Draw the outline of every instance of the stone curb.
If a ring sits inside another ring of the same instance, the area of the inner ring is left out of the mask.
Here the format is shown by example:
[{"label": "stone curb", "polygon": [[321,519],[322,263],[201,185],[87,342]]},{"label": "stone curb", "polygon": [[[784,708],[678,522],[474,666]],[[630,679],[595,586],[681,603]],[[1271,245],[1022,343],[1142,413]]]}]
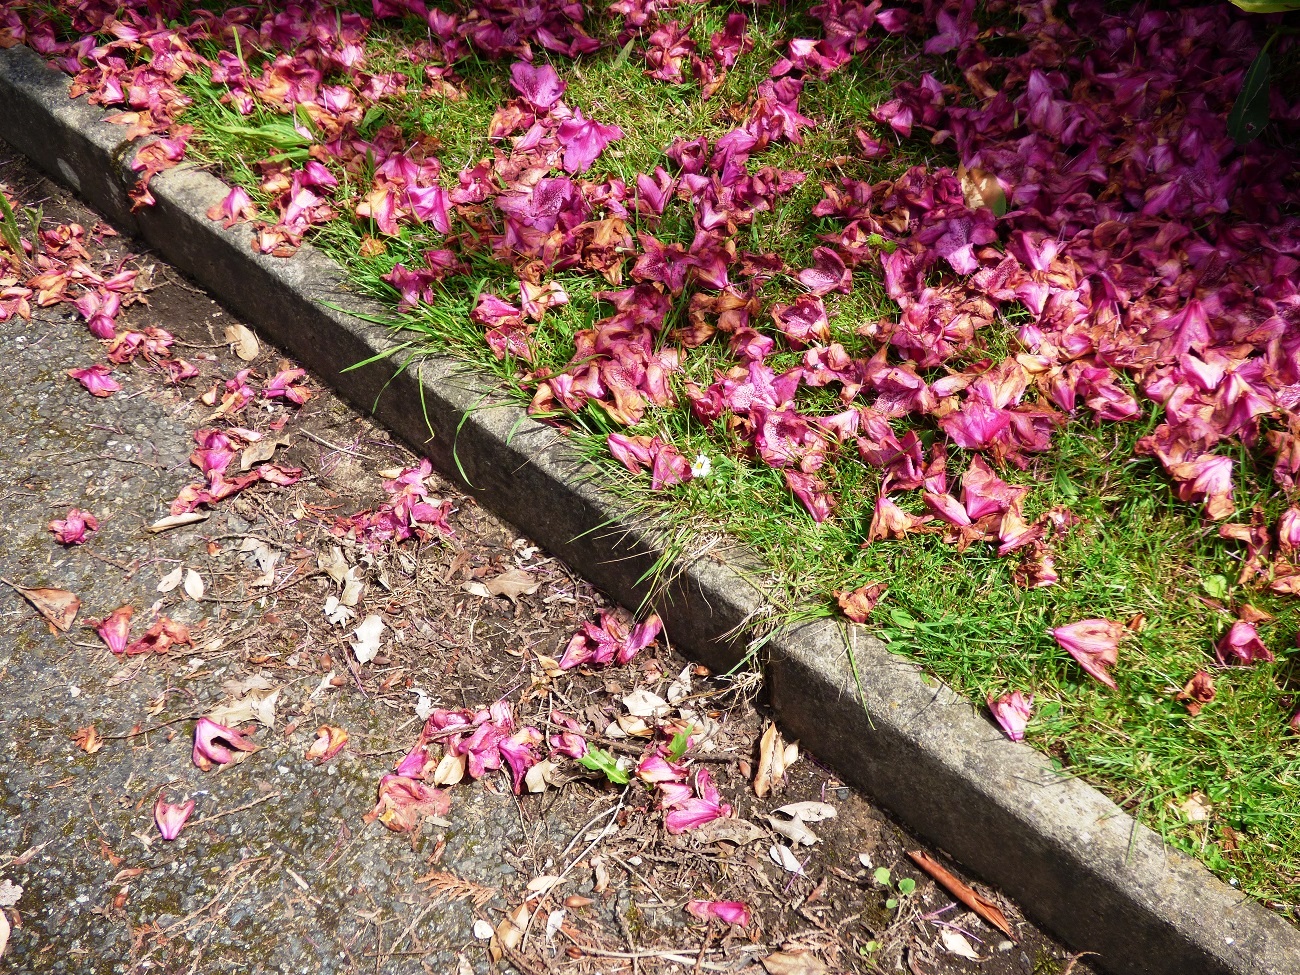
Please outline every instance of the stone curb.
[{"label": "stone curb", "polygon": [[[922,836],[1013,897],[1036,920],[1114,975],[1295,975],[1300,972],[1300,932],[1161,841],[1094,789],[1054,771],[1046,759],[1028,746],[1010,743],[969,704],[857,629],[821,620],[785,631],[767,643],[767,678],[773,707],[785,730]],[[345,372],[341,371],[396,346],[392,333],[363,321],[383,311],[345,292],[342,270],[309,246],[290,259],[269,259],[250,250],[247,226],[226,231],[205,216],[227,189],[206,172],[178,167],[151,182],[157,206],[131,213],[127,191],[135,179],[125,165],[130,149],[98,110],[67,98],[68,80],[27,48],[0,50],[0,136],[127,231],[138,236],[359,408],[369,411],[446,473],[461,472],[468,491],[626,605],[638,605],[646,595],[641,579],[661,551],[652,530],[633,519],[594,484],[592,472],[554,430],[530,420],[520,408],[493,401],[490,390],[454,362],[432,359],[402,370],[386,359]],[[675,566],[674,582],[655,602],[676,645],[717,669],[742,660],[746,646],[728,635],[768,605],[744,568],[759,563],[735,550]]]}]

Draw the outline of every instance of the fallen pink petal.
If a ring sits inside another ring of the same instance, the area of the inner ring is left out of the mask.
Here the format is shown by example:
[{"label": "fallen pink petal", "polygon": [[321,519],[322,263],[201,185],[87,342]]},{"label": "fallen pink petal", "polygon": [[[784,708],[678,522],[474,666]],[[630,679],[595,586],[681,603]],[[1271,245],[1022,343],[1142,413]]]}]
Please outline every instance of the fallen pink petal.
[{"label": "fallen pink petal", "polygon": [[235,760],[236,753],[253,753],[261,747],[234,729],[225,726],[207,717],[201,717],[196,724],[192,754],[193,764],[201,770],[208,771],[216,766],[227,764]]},{"label": "fallen pink petal", "polygon": [[163,840],[168,841],[176,840],[195,808],[195,801],[190,799],[180,804],[167,803],[160,794],[155,804],[153,812],[155,824]]},{"label": "fallen pink petal", "polygon": [[128,644],[132,618],[135,611],[134,607],[130,605],[123,605],[114,611],[97,624],[96,631],[111,652],[115,654],[123,654]]},{"label": "fallen pink petal", "polygon": [[735,901],[717,901],[689,900],[685,909],[694,916],[702,920],[707,920],[715,918],[727,924],[734,924],[742,927],[748,927],[751,921],[751,916],[748,908],[743,902]]},{"label": "fallen pink petal", "polygon": [[1118,643],[1129,633],[1124,625],[1102,619],[1086,619],[1081,621],[1052,629],[1049,633],[1080,665],[1090,675],[1100,682],[1113,689],[1118,687],[1110,670],[1118,661]]},{"label": "fallen pink petal", "polygon": [[1262,641],[1253,623],[1239,620],[1218,641],[1215,648],[1216,659],[1221,666],[1249,666],[1259,662],[1270,662],[1275,659],[1274,655]]},{"label": "fallen pink petal", "polygon": [[1033,695],[1026,696],[1019,690],[1006,693],[995,699],[990,695],[988,699],[988,705],[993,716],[1008,738],[1012,741],[1022,741],[1025,736],[1025,731],[1032,712]]},{"label": "fallen pink petal", "polygon": [[79,545],[84,543],[89,535],[97,531],[99,527],[98,519],[91,513],[77,508],[71,508],[63,519],[57,519],[50,522],[48,528],[61,545]]},{"label": "fallen pink petal", "polygon": [[111,376],[112,371],[111,367],[101,364],[96,364],[84,368],[67,370],[67,375],[81,383],[94,397],[107,397],[122,389],[121,385]]}]

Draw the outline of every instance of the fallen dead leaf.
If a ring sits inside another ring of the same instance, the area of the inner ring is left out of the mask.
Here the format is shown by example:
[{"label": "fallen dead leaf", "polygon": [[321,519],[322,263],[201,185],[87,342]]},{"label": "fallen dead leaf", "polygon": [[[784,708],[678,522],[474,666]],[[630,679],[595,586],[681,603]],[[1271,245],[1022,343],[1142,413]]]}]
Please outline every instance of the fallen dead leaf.
[{"label": "fallen dead leaf", "polygon": [[667,711],[670,707],[667,701],[655,694],[644,689],[639,689],[621,698],[622,702],[633,717],[642,718],[654,717]]},{"label": "fallen dead leaf", "polygon": [[80,599],[74,594],[65,590],[49,588],[28,588],[20,586],[0,576],[0,581],[9,586],[23,597],[53,626],[64,633],[71,627],[80,605]]},{"label": "fallen dead leaf", "polygon": [[10,923],[4,911],[0,909],[0,958],[3,958],[7,947],[10,934]]},{"label": "fallen dead leaf", "polygon": [[803,866],[793,852],[791,848],[778,843],[773,845],[769,851],[769,857],[778,865],[788,872],[798,875],[803,875]]},{"label": "fallen dead leaf", "polygon": [[511,914],[507,915],[496,927],[489,949],[495,961],[499,961],[502,954],[502,948],[513,951],[519,947],[526,929],[531,911],[526,901]]},{"label": "fallen dead leaf", "polygon": [[493,596],[505,596],[517,604],[519,596],[535,594],[542,582],[533,574],[519,569],[510,569],[488,581],[486,587]]},{"label": "fallen dead leaf", "polygon": [[240,464],[241,471],[248,471],[255,465],[272,459],[277,449],[285,444],[282,439],[263,438],[247,445],[241,453]]},{"label": "fallen dead leaf", "polygon": [[769,723],[760,739],[758,765],[752,782],[756,795],[763,798],[783,787],[786,770],[798,758],[798,747],[796,742],[786,746],[777,729],[775,723]]},{"label": "fallen dead leaf", "polygon": [[722,842],[732,843],[738,846],[745,846],[762,839],[768,835],[763,829],[750,821],[732,818],[720,818],[704,824],[694,831],[694,836],[703,844]]},{"label": "fallen dead leaf", "polygon": [[1018,940],[1012,931],[1010,924],[1001,910],[996,904],[979,894],[936,861],[933,857],[922,851],[909,851],[908,856],[932,877],[954,897],[1014,942]]},{"label": "fallen dead leaf", "polygon": [[819,838],[806,824],[832,818],[837,814],[835,807],[823,802],[810,801],[787,804],[773,811],[768,820],[774,830],[797,845],[811,846],[819,842]]},{"label": "fallen dead leaf", "polygon": [[23,892],[23,888],[6,877],[0,880],[0,908],[12,908],[17,904]]},{"label": "fallen dead leaf", "polygon": [[800,950],[778,951],[759,960],[769,975],[825,975],[829,970],[824,962],[811,951]]},{"label": "fallen dead leaf", "polygon": [[244,697],[225,704],[219,705],[210,712],[209,717],[221,724],[233,726],[255,720],[270,728],[274,728],[276,719],[276,708],[279,692],[278,688],[274,690],[258,689],[250,690]]},{"label": "fallen dead leaf", "polygon": [[259,343],[255,335],[245,326],[241,323],[234,323],[226,327],[224,334],[225,341],[231,345],[236,355],[245,362],[253,361],[259,353]]},{"label": "fallen dead leaf", "polygon": [[1188,822],[1203,822],[1209,819],[1212,813],[1212,807],[1205,795],[1199,791],[1195,791],[1185,800],[1176,806],[1178,810]]},{"label": "fallen dead leaf", "polygon": [[94,724],[79,729],[74,739],[75,743],[87,754],[96,754],[104,745],[104,739],[97,734]]}]

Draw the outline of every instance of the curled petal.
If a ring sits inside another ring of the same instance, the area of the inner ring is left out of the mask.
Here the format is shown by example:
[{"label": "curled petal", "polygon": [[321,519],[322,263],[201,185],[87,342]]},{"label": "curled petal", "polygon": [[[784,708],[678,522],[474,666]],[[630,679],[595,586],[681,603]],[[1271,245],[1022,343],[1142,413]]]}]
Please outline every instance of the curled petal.
[{"label": "curled petal", "polygon": [[155,823],[163,839],[167,841],[175,840],[195,808],[195,803],[193,799],[188,800],[182,804],[171,804],[166,802],[160,793],[155,805],[153,812]]},{"label": "curled petal", "polygon": [[348,732],[341,727],[326,725],[322,725],[316,730],[317,738],[306,752],[306,759],[318,762],[323,762],[333,758],[345,747],[348,741]]},{"label": "curled petal", "polygon": [[1119,642],[1127,632],[1123,624],[1100,619],[1088,619],[1050,630],[1049,634],[1094,678],[1113,689],[1117,686],[1108,669],[1117,663]]},{"label": "curled petal", "polygon": [[86,539],[87,535],[98,530],[98,521],[92,513],[76,508],[71,508],[64,519],[57,519],[50,522],[48,528],[60,543],[66,545],[82,544]]},{"label": "curled petal", "polygon": [[1190,716],[1196,716],[1205,705],[1213,701],[1216,695],[1213,678],[1206,670],[1198,670],[1177,695],[1175,699],[1180,702],[1184,703]]},{"label": "curled petal", "polygon": [[1026,726],[1030,718],[1033,699],[1032,695],[1027,697],[1017,690],[1004,694],[995,700],[990,694],[987,700],[992,714],[1009,739],[1013,741],[1023,741]]},{"label": "curled petal", "polygon": [[412,830],[427,816],[445,816],[450,810],[450,797],[445,791],[427,786],[421,782],[395,774],[387,774],[380,782],[376,806],[362,818],[368,823],[378,820],[391,831],[400,832]]},{"label": "curled petal", "polygon": [[215,765],[224,765],[234,760],[235,752],[250,753],[257,751],[259,746],[240,733],[207,717],[201,717],[196,724],[192,756],[193,762],[200,770],[208,771]]},{"label": "curled petal", "polygon": [[113,654],[121,654],[125,651],[129,637],[130,629],[130,622],[135,610],[133,606],[125,605],[120,607],[97,624],[96,631]]},{"label": "curled petal", "polygon": [[736,924],[742,927],[747,927],[752,919],[748,908],[743,902],[735,901],[716,901],[690,900],[686,906],[686,910],[694,916],[702,920],[716,918],[728,924]]},{"label": "curled petal", "polygon": [[1219,664],[1224,666],[1235,665],[1247,666],[1260,661],[1274,661],[1274,655],[1261,640],[1253,623],[1238,620],[1219,641],[1216,646],[1216,658]]}]

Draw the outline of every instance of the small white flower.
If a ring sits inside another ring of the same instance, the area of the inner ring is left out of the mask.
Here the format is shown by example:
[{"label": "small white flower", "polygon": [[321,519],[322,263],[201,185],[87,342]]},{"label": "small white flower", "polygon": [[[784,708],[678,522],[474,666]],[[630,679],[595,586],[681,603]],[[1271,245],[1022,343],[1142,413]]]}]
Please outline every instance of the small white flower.
[{"label": "small white flower", "polygon": [[695,459],[691,468],[691,473],[693,478],[705,478],[711,473],[711,462],[708,456],[703,453],[699,453]]}]

